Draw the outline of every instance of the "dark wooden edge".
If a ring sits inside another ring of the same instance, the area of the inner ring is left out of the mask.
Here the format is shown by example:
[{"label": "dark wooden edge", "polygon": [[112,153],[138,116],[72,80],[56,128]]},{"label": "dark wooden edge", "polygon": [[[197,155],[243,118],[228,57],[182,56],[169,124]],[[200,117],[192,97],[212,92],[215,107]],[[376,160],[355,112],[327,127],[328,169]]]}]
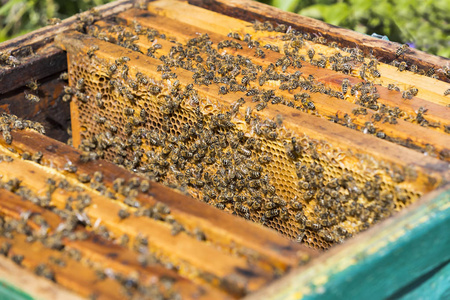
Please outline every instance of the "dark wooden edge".
[{"label": "dark wooden edge", "polygon": [[[67,69],[67,65],[66,54],[61,50],[53,46],[54,37],[58,34],[71,30],[77,21],[77,16],[72,16],[55,25],[47,26],[26,34],[7,41],[0,44],[0,52],[10,53],[21,61],[21,64],[14,67],[0,67],[0,96],[6,93],[22,86],[32,79],[36,81],[63,71]],[[113,15],[133,7],[134,0],[119,0],[100,6],[96,7],[96,11],[100,14],[101,18],[107,18]]]},{"label": "dark wooden edge", "polygon": [[[341,47],[359,48],[364,51],[365,56],[372,54],[381,62],[388,63],[394,60],[399,59],[395,53],[400,44],[395,42],[387,41],[376,38],[347,29],[328,24],[318,20],[281,10],[271,6],[250,0],[187,0],[190,4],[205,8],[226,15],[250,22],[255,20],[264,21],[269,21],[275,24],[285,24],[295,29],[310,33],[314,36],[322,36],[330,42],[335,42]],[[409,64],[416,64],[418,67],[426,70],[433,67],[440,80],[450,83],[450,79],[444,73],[442,69],[445,65],[450,65],[450,59],[432,55],[422,51],[411,48],[400,58]]]},{"label": "dark wooden edge", "polygon": [[[330,299],[400,299],[393,296],[429,272],[449,261],[450,257],[450,237],[448,230],[450,223],[450,184],[424,195],[420,200],[393,216],[376,225],[343,244],[337,246],[311,261],[308,265],[299,267],[276,282],[246,297],[245,299]],[[428,291],[427,296],[432,295],[433,291]]]},{"label": "dark wooden edge", "polygon": [[25,85],[32,80],[39,80],[54,74],[60,73],[67,69],[67,61],[65,53],[58,49],[53,47],[50,47],[27,59],[26,63],[21,64],[13,68],[6,69],[2,70],[0,67],[0,95],[1,95]]},{"label": "dark wooden edge", "polygon": [[[25,88],[20,88],[5,94],[0,97],[0,111],[15,115],[21,118],[41,123],[44,126],[46,135],[59,141],[66,142],[69,138],[67,131],[70,125],[70,114],[69,103],[62,100],[63,94],[63,86],[68,83],[60,80],[57,73],[53,76],[47,77],[39,81],[39,87],[37,91],[31,91]],[[25,98],[25,94],[33,94],[39,96],[40,102],[31,102]]]}]

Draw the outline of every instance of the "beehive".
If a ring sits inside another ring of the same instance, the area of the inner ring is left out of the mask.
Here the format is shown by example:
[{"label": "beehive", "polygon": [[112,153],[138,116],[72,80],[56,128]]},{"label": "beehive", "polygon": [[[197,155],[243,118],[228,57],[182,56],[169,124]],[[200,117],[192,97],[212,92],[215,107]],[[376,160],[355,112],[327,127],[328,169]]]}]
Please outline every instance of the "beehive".
[{"label": "beehive", "polygon": [[[292,239],[320,249],[327,249],[332,243],[339,242],[400,210],[440,184],[447,164],[436,159],[448,160],[450,139],[446,131],[448,111],[441,109],[446,100],[442,94],[431,103],[419,98],[402,99],[413,87],[402,92],[392,91],[378,83],[386,83],[375,59],[366,58],[357,50],[345,52],[319,39],[301,35],[280,24],[276,29],[269,23],[246,23],[179,2],[157,2],[150,3],[148,10],[130,10],[116,16],[116,21],[98,21],[89,27],[86,34],[64,35],[57,40],[68,52],[71,93],[75,95],[72,105],[72,125],[74,145],[170,186],[179,187],[198,199],[217,207],[278,230]],[[185,9],[192,10],[192,17],[177,20]],[[208,21],[217,19],[224,25],[207,26]],[[336,65],[349,65],[341,70]],[[425,159],[420,151],[429,154]]]},{"label": "beehive", "polygon": [[[273,11],[258,3],[214,1],[153,1],[147,4],[119,1],[82,14],[2,47],[0,78],[0,107],[21,117],[1,115],[0,167],[1,252],[20,266],[56,283],[23,284],[30,275],[19,277],[17,268],[0,258],[0,281],[5,267],[9,270],[8,282],[43,298],[43,286],[63,298],[78,297],[60,288],[64,287],[84,297],[109,298],[256,298],[384,297],[401,295],[410,282],[429,271],[441,273],[442,263],[448,261],[448,190],[449,132],[448,60],[420,54],[416,50],[362,36],[307,19]],[[70,101],[73,148],[27,129],[42,131],[42,125],[21,119],[26,118],[42,121],[49,136],[65,141]],[[324,253],[318,251],[358,235],[351,240]],[[66,67],[69,75],[59,76]]]}]

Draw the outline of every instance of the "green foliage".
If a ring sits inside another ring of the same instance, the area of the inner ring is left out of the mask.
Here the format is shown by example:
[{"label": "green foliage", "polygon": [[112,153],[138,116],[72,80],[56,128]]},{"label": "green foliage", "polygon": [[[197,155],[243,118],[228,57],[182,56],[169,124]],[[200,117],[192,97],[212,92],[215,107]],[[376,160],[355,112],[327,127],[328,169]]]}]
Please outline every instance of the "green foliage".
[{"label": "green foliage", "polygon": [[[285,10],[295,12],[302,15],[319,19],[331,24],[351,29],[362,33],[369,34],[375,33],[388,36],[390,40],[402,43],[414,43],[415,47],[433,54],[450,57],[450,0],[315,0],[259,0]],[[62,19],[88,9],[112,1],[109,0],[0,0],[0,42],[36,29],[46,25],[49,18],[57,17]]]},{"label": "green foliage", "polygon": [[18,36],[41,27],[47,25],[47,20],[54,17],[63,19],[95,6],[109,2],[112,0],[26,0],[0,0],[0,42],[16,36]]},{"label": "green foliage", "polygon": [[266,3],[291,12],[296,12],[302,15],[322,20],[334,25],[351,29],[362,33],[369,34],[375,33],[388,36],[390,40],[402,43],[412,43],[420,50],[450,58],[450,0],[330,0],[262,0]]}]

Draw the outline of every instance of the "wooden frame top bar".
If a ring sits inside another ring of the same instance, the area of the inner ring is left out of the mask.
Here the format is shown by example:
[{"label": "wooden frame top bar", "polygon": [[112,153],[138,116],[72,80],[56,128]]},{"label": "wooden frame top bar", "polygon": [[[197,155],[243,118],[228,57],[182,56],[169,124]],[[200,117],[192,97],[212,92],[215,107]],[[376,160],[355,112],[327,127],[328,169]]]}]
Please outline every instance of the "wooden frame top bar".
[{"label": "wooden frame top bar", "polygon": [[[249,0],[188,0],[189,3],[198,6],[223,14],[251,22],[255,20],[264,21],[270,21],[276,24],[285,24],[295,29],[311,33],[319,34],[331,41],[338,43],[342,47],[356,47],[364,51],[365,55],[372,54],[383,62],[389,62],[396,59],[395,51],[400,45],[397,43],[383,40],[325,23],[321,21],[293,13],[283,11],[274,7],[264,4]],[[404,60],[409,64],[415,64],[422,68],[427,69],[433,67],[441,80],[450,83],[450,79],[443,72],[442,67],[450,64],[450,60],[443,57],[435,56],[419,50],[413,49],[409,49],[408,53],[404,55]]]}]

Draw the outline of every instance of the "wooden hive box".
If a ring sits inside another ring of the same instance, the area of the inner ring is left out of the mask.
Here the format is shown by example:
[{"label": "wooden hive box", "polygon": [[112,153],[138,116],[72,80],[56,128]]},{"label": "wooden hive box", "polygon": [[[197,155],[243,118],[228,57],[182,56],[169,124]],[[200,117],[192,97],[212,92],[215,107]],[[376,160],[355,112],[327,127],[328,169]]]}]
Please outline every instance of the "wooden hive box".
[{"label": "wooden hive box", "polygon": [[121,298],[181,298],[317,299],[447,297],[450,269],[449,200],[450,122],[450,61],[445,59],[249,1],[192,1],[116,1],[0,45],[0,109],[7,114],[0,115],[0,174],[1,266],[2,294],[22,299]]}]

